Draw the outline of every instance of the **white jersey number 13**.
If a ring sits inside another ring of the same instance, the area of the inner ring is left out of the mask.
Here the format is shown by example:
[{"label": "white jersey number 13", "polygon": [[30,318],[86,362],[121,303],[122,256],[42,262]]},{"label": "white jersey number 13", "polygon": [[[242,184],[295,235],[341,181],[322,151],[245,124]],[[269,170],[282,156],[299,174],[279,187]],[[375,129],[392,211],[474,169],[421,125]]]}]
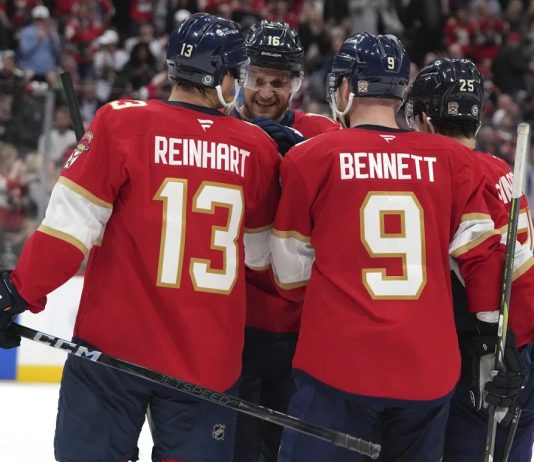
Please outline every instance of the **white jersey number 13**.
[{"label": "white jersey number 13", "polygon": [[[210,182],[203,182],[194,195],[191,206],[194,213],[214,214],[216,207],[223,207],[228,209],[228,218],[226,226],[212,226],[211,249],[223,252],[223,267],[219,269],[212,269],[210,259],[190,258],[189,272],[195,291],[211,292],[226,294],[230,293],[237,279],[238,269],[238,240],[243,214],[243,196],[241,188],[236,186]],[[158,286],[179,288],[182,274],[186,228],[187,206],[187,187],[188,183],[186,179],[166,178],[161,185],[153,198],[163,202],[163,216],[157,282]]]}]

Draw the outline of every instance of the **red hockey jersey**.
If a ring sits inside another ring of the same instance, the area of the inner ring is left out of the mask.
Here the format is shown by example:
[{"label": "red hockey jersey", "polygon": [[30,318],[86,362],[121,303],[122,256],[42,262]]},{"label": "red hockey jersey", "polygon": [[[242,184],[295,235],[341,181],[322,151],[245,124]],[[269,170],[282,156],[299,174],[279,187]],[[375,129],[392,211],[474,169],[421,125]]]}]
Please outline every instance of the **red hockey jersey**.
[{"label": "red hockey jersey", "polygon": [[101,108],[68,161],[54,190],[43,223],[28,241],[13,274],[15,285],[36,312],[44,307],[43,297],[74,274],[86,253],[90,252],[74,335],[108,354],[220,391],[228,389],[239,377],[245,316],[245,289],[244,266],[262,269],[269,265],[269,236],[279,194],[278,170],[280,159],[275,143],[258,127],[208,108],[173,102],[123,100],[110,103]]},{"label": "red hockey jersey", "polygon": [[289,289],[307,285],[298,344],[293,366],[333,387],[353,394],[413,400],[430,400],[444,396],[453,389],[459,377],[460,361],[453,315],[449,271],[449,255],[455,258],[466,283],[469,306],[475,311],[492,311],[498,306],[504,253],[499,234],[494,228],[483,194],[485,178],[477,168],[473,155],[461,145],[445,137],[374,127],[365,126],[320,135],[293,148],[281,162],[282,194],[276,217],[272,247],[273,266],[282,287]]},{"label": "red hockey jersey", "polygon": [[[299,330],[302,303],[290,301],[280,296],[274,285],[271,269],[267,269],[261,274],[256,271],[248,275],[247,294],[247,313],[246,326],[275,333],[293,333]],[[292,111],[293,117],[293,122],[292,126],[308,139],[317,135],[329,131],[341,129],[340,124],[325,116],[301,111]]]},{"label": "red hockey jersey", "polygon": [[[533,233],[533,226],[527,199],[523,194],[521,200],[518,220],[517,241],[515,247],[513,273],[513,280],[510,303],[510,325],[516,335],[516,344],[520,347],[534,340],[534,282]],[[513,174],[507,164],[501,159],[489,154],[475,151],[475,155],[482,171],[488,179],[486,201],[489,207],[491,216],[502,237],[502,243],[506,245],[507,231],[509,216],[509,207],[512,196],[512,188]]]}]

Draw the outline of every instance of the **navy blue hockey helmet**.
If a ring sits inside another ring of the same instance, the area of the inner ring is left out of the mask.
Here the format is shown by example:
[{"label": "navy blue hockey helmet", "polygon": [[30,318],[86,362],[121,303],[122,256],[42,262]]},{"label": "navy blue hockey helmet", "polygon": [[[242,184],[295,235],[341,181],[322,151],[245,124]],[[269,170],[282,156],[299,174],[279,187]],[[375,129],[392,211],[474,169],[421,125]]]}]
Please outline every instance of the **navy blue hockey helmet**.
[{"label": "navy blue hockey helmet", "polygon": [[398,99],[403,99],[409,82],[410,58],[402,42],[395,35],[375,35],[365,32],[353,34],[345,41],[334,58],[331,71],[327,77],[327,99],[332,96],[341,83],[343,76],[349,80],[352,93],[357,97],[372,97]]},{"label": "navy blue hockey helmet", "polygon": [[246,46],[251,65],[261,67],[292,71],[302,77],[303,73],[304,50],[301,45],[298,35],[287,23],[279,22],[272,22],[265,20],[261,20],[254,24],[250,29],[246,37]]},{"label": "navy blue hockey helmet", "polygon": [[221,83],[225,74],[231,71],[237,79],[241,74],[241,67],[248,62],[244,39],[236,23],[230,20],[223,19],[206,13],[197,13],[190,16],[180,23],[172,32],[169,39],[167,50],[167,60],[169,77],[171,81],[184,80],[205,87],[214,88]]},{"label": "navy blue hockey helmet", "polygon": [[445,119],[452,120],[466,120],[480,123],[482,106],[484,97],[483,79],[478,69],[473,62],[467,59],[456,59],[445,58],[439,59],[422,69],[412,84],[406,99],[405,113],[408,124],[413,128],[415,122],[414,118],[424,111],[430,119],[441,120]]}]

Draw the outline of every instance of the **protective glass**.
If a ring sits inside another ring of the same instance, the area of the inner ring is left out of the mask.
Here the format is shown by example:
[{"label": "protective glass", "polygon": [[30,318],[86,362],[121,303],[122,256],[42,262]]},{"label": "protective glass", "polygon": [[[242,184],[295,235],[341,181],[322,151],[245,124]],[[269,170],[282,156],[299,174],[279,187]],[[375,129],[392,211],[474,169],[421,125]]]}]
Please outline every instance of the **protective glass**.
[{"label": "protective glass", "polygon": [[262,68],[258,68],[254,66],[249,66],[242,85],[246,88],[255,91],[264,89],[268,89],[275,93],[295,93],[300,87],[303,80],[299,77],[292,75],[291,71],[270,69],[266,70]]},{"label": "protective glass", "polygon": [[250,66],[250,60],[248,57],[246,60],[240,63],[235,67],[230,69],[229,71],[239,84],[241,86],[243,86]]}]

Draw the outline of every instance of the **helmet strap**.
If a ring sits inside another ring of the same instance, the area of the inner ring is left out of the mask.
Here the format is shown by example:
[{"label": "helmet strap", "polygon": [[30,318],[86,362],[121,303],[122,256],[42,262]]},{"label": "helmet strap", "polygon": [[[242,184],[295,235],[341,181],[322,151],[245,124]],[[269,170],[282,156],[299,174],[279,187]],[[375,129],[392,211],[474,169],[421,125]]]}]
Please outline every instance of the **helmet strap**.
[{"label": "helmet strap", "polygon": [[302,82],[302,78],[298,77],[293,77],[291,81],[291,91],[288,103],[288,108],[293,98],[299,90],[301,86]]},{"label": "helmet strap", "polygon": [[240,88],[241,88],[237,79],[234,82],[234,99],[230,102],[226,102],[223,95],[221,86],[220,84],[215,87],[219,101],[223,107],[225,114],[229,114],[233,109],[239,96]]},{"label": "helmet strap", "polygon": [[335,92],[332,96],[331,108],[334,120],[338,120],[342,124],[343,128],[347,128],[347,124],[346,122],[345,115],[348,113],[352,106],[354,96],[355,96],[353,92],[351,92],[348,97],[347,105],[343,111],[338,110],[338,103],[337,98]]}]

